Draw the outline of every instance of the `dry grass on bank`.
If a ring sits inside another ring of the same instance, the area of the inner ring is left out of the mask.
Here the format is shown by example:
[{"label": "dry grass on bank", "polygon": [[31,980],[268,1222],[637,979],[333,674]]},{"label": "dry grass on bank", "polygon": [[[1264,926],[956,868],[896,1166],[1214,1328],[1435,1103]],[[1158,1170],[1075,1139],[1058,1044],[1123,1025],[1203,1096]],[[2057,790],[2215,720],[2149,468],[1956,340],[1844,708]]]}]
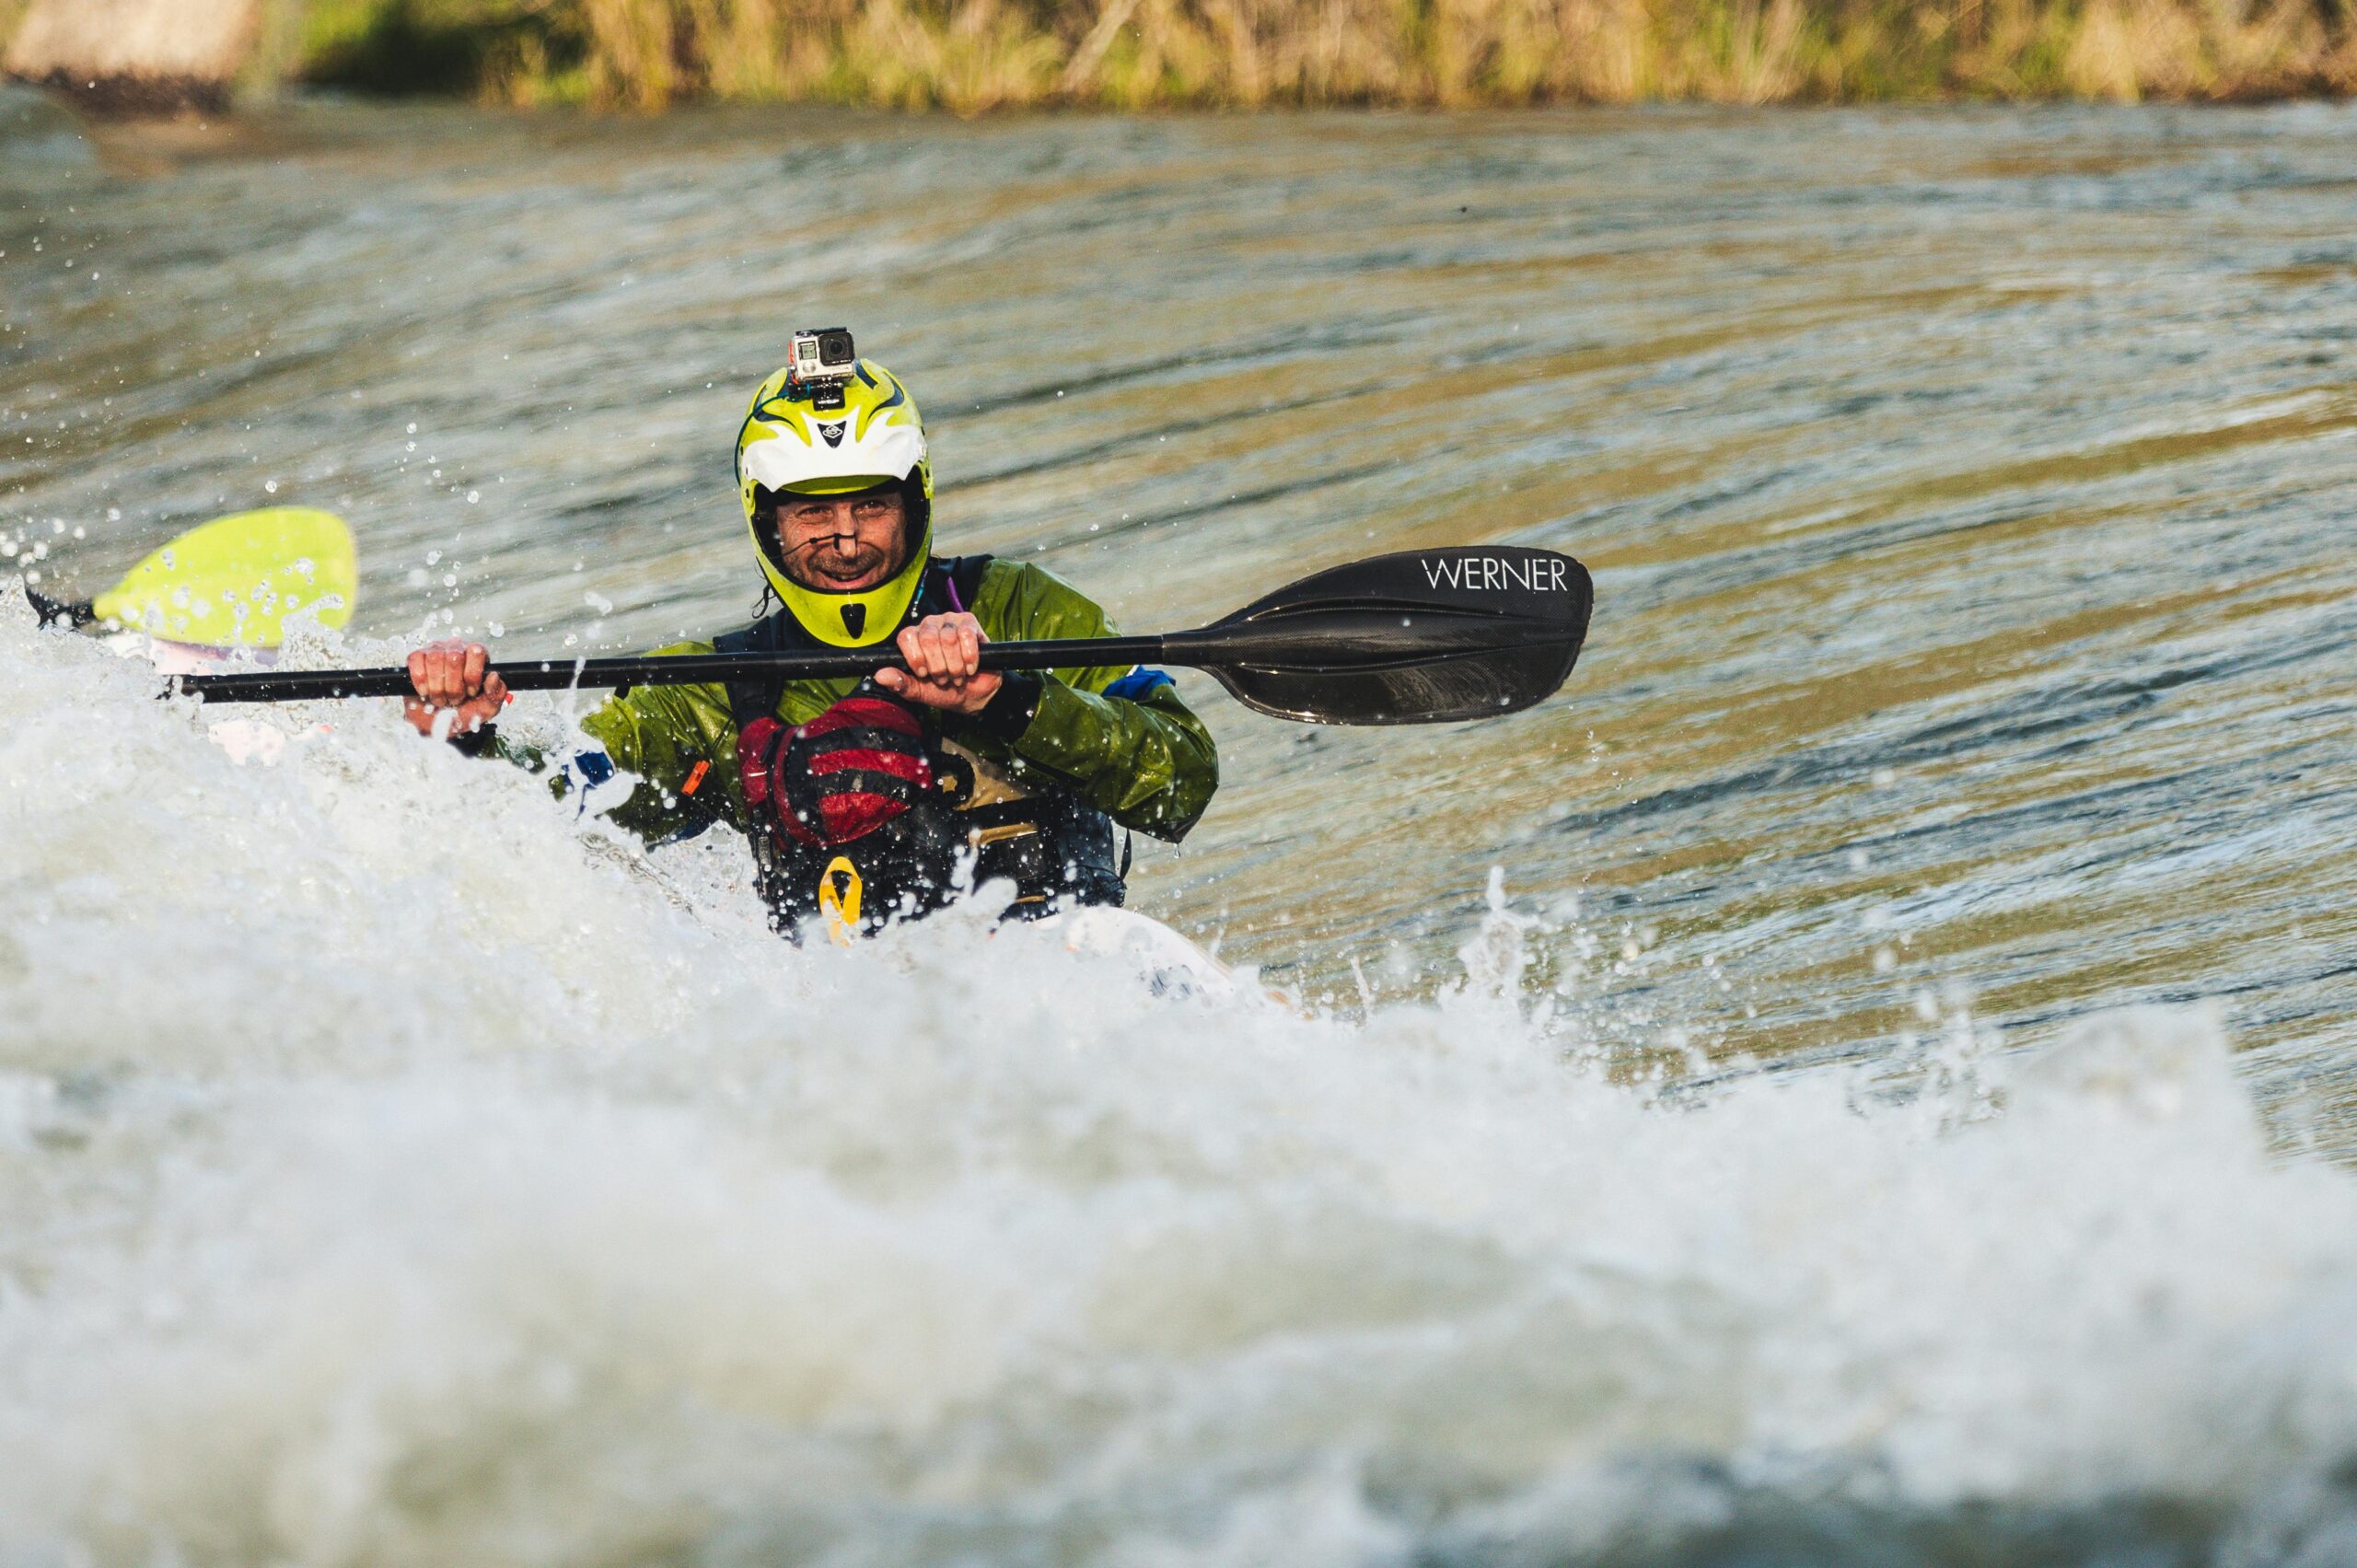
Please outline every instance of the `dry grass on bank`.
[{"label": "dry grass on bank", "polygon": [[1353,103],[1459,105],[1692,99],[1749,103],[1947,96],[2215,99],[2347,91],[2357,87],[2357,28],[2343,0],[1945,0],[1933,4],[1834,4],[1800,0],[562,0],[536,10],[557,26],[521,29],[487,53],[477,90],[514,102],[570,99],[649,110],[683,98],[826,100],[963,111],[1059,102],[1120,108]]},{"label": "dry grass on bank", "polygon": [[[1863,101],[1948,97],[2225,99],[2357,91],[2357,0],[261,0],[264,6],[302,6],[296,72],[311,79],[378,91],[457,93],[514,104],[570,103],[644,110],[691,99],[823,101],[969,112],[1059,103],[1121,109],[1338,104],[1467,106],[1561,101]],[[0,34],[25,2],[0,0]]]}]

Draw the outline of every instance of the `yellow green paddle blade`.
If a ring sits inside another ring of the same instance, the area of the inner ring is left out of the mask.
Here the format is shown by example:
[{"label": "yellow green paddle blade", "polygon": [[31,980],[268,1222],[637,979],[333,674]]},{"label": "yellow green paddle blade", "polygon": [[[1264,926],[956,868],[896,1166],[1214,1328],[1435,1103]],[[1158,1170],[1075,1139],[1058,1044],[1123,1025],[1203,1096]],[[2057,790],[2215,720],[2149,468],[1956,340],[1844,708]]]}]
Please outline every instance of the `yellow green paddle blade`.
[{"label": "yellow green paddle blade", "polygon": [[276,647],[284,642],[285,619],[298,611],[311,611],[323,627],[346,625],[357,596],[356,553],[349,528],[336,515],[309,507],[273,507],[226,516],[199,526],[153,552],[91,606],[99,618],[169,641],[217,647]]}]

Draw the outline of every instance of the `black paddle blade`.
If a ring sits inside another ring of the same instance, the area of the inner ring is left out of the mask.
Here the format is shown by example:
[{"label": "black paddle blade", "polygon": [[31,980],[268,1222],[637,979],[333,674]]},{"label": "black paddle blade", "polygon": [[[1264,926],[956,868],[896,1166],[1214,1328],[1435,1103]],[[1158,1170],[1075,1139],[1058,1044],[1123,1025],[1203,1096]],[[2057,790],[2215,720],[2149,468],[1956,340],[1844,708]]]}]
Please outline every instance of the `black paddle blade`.
[{"label": "black paddle blade", "polygon": [[1580,562],[1554,552],[1517,547],[1447,547],[1374,557],[1303,579],[1199,632],[1173,633],[1166,639],[1169,658],[1207,668],[1240,703],[1274,716],[1311,723],[1376,725],[1451,722],[1491,717],[1529,707],[1557,691],[1573,668],[1587,629],[1594,598],[1591,577]]}]

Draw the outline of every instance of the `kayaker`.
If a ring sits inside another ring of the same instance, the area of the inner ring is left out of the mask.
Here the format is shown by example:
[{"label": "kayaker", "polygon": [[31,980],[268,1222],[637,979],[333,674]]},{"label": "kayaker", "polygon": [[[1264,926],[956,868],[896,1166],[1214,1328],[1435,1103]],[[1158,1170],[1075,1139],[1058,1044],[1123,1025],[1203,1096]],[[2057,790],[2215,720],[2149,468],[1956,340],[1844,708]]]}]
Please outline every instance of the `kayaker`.
[{"label": "kayaker", "polygon": [[[1178,842],[1202,815],[1218,783],[1214,743],[1163,672],[1128,665],[1064,668],[1037,674],[981,672],[978,650],[988,640],[1111,636],[1104,610],[1043,566],[982,555],[945,558],[931,554],[934,481],[917,405],[888,369],[853,356],[848,333],[796,334],[792,361],[761,384],[737,434],[735,470],[742,509],[767,590],[752,623],[712,639],[658,648],[657,654],[896,645],[910,671],[880,668],[871,679],[640,687],[608,702],[582,724],[603,749],[575,756],[559,787],[594,787],[621,769],[639,782],[610,816],[653,842],[686,836],[724,819],[747,833],[776,923],[787,931],[824,906],[858,925],[938,907],[961,877],[1015,883],[1015,914],[1121,900],[1129,854],[1115,828]],[[506,694],[482,645],[446,640],[410,655],[410,722],[466,749],[542,768],[545,759],[501,738],[493,722]],[[819,365],[811,338],[836,351]]]}]

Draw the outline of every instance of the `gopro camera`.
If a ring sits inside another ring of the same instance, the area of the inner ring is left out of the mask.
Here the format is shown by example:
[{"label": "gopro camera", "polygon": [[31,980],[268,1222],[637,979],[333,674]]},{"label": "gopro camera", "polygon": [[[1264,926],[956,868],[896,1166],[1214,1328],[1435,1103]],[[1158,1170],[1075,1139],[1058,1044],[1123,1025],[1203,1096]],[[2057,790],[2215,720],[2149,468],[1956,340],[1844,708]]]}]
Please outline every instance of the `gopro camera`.
[{"label": "gopro camera", "polygon": [[857,357],[851,331],[841,327],[794,332],[790,339],[788,360],[790,389],[807,391],[819,411],[840,409],[845,405],[845,387],[856,370]]}]

